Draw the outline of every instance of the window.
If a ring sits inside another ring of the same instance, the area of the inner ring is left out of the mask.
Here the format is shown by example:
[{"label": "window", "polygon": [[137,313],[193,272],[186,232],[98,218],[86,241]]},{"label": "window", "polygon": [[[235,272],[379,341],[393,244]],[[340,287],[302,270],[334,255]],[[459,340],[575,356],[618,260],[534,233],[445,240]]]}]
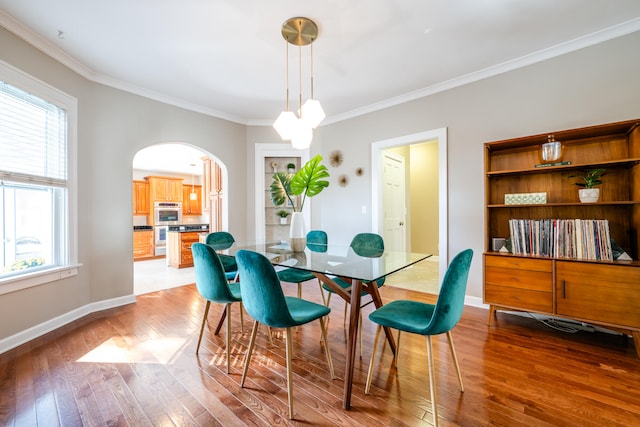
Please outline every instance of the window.
[{"label": "window", "polygon": [[[75,216],[75,184],[72,179],[75,167],[68,152],[76,147],[74,143],[75,127],[76,103],[74,99],[0,62],[0,286],[0,293],[50,281],[69,276],[76,263],[75,227],[72,221]],[[14,284],[8,289],[4,286],[8,283]]]}]

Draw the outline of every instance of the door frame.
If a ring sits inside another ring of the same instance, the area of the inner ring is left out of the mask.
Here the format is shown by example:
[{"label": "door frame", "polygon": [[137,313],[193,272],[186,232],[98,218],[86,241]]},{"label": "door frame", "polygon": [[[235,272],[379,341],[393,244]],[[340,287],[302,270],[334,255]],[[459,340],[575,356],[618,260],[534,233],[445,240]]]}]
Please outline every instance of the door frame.
[{"label": "door frame", "polygon": [[371,216],[373,233],[379,233],[383,230],[382,217],[383,208],[382,203],[382,159],[383,151],[390,148],[415,144],[433,140],[437,140],[438,147],[439,181],[438,189],[439,195],[439,242],[438,246],[439,256],[439,277],[441,282],[448,265],[448,182],[447,159],[447,127],[441,128],[373,142],[371,146],[371,167],[372,209]]}]

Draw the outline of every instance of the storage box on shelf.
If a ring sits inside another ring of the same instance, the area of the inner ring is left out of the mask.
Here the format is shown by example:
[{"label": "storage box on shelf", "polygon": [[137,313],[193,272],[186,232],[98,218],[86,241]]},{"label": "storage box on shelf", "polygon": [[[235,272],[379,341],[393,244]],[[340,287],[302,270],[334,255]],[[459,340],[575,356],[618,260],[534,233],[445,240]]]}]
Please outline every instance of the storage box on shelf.
[{"label": "storage box on shelf", "polygon": [[[640,119],[578,129],[550,133],[563,144],[562,165],[535,167],[541,163],[540,154],[542,144],[547,142],[549,133],[485,144],[485,192],[486,198],[484,272],[484,302],[490,305],[489,324],[497,309],[531,311],[590,323],[632,335],[640,357],[640,266],[638,261],[640,241]],[[583,260],[546,256],[516,255],[492,251],[492,238],[510,238],[509,222],[513,219],[585,219],[608,220],[610,236],[634,261],[613,261]],[[580,203],[575,180],[567,178],[582,169],[606,168],[601,189],[598,203]],[[505,204],[505,194],[546,192],[546,204]]]}]

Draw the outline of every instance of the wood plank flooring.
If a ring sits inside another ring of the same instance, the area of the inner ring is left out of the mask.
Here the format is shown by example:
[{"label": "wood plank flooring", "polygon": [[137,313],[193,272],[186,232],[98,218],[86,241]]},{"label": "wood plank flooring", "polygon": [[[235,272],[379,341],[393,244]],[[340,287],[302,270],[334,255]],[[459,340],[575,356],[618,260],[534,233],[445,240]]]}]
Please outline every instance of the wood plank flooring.
[{"label": "wood plank flooring", "polygon": [[[342,410],[342,379],[330,380],[316,322],[294,330],[294,420],[288,419],[285,360],[284,331],[273,330],[273,348],[261,328],[244,389],[239,384],[252,320],[245,314],[245,333],[241,335],[237,304],[232,315],[231,374],[225,374],[224,327],[219,336],[212,335],[221,307],[213,304],[199,356],[194,353],[204,303],[193,284],[139,296],[137,303],[92,314],[0,356],[0,426],[241,426],[308,425],[329,426],[431,426],[425,339],[403,333],[397,370],[391,367],[391,354],[385,346],[383,360],[376,365],[371,395],[363,395],[375,327],[366,317],[373,307],[366,307],[363,328],[363,357],[356,365],[351,411]],[[461,393],[445,336],[434,338],[434,349],[440,426],[640,426],[640,362],[629,339],[618,335],[584,332],[569,334],[553,330],[533,319],[499,312],[491,328],[486,326],[487,311],[468,306],[453,333],[466,389]],[[336,375],[343,377],[346,351],[342,301],[334,297],[329,325],[329,338]],[[434,301],[433,296],[385,286],[381,290],[384,300],[407,299]],[[317,285],[309,282],[303,297],[320,302]],[[285,285],[285,293],[295,295],[295,285]]]}]

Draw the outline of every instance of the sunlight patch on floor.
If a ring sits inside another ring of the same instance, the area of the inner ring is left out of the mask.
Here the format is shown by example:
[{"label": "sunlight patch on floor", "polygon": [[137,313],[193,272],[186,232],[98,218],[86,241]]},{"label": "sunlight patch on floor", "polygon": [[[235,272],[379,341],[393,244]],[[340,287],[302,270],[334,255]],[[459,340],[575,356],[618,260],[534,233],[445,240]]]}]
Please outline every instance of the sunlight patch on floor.
[{"label": "sunlight patch on floor", "polygon": [[114,337],[106,341],[77,360],[78,362],[95,363],[139,363],[168,364],[182,349],[185,346],[187,339],[178,337],[158,338],[138,343],[133,347],[123,338]]}]

